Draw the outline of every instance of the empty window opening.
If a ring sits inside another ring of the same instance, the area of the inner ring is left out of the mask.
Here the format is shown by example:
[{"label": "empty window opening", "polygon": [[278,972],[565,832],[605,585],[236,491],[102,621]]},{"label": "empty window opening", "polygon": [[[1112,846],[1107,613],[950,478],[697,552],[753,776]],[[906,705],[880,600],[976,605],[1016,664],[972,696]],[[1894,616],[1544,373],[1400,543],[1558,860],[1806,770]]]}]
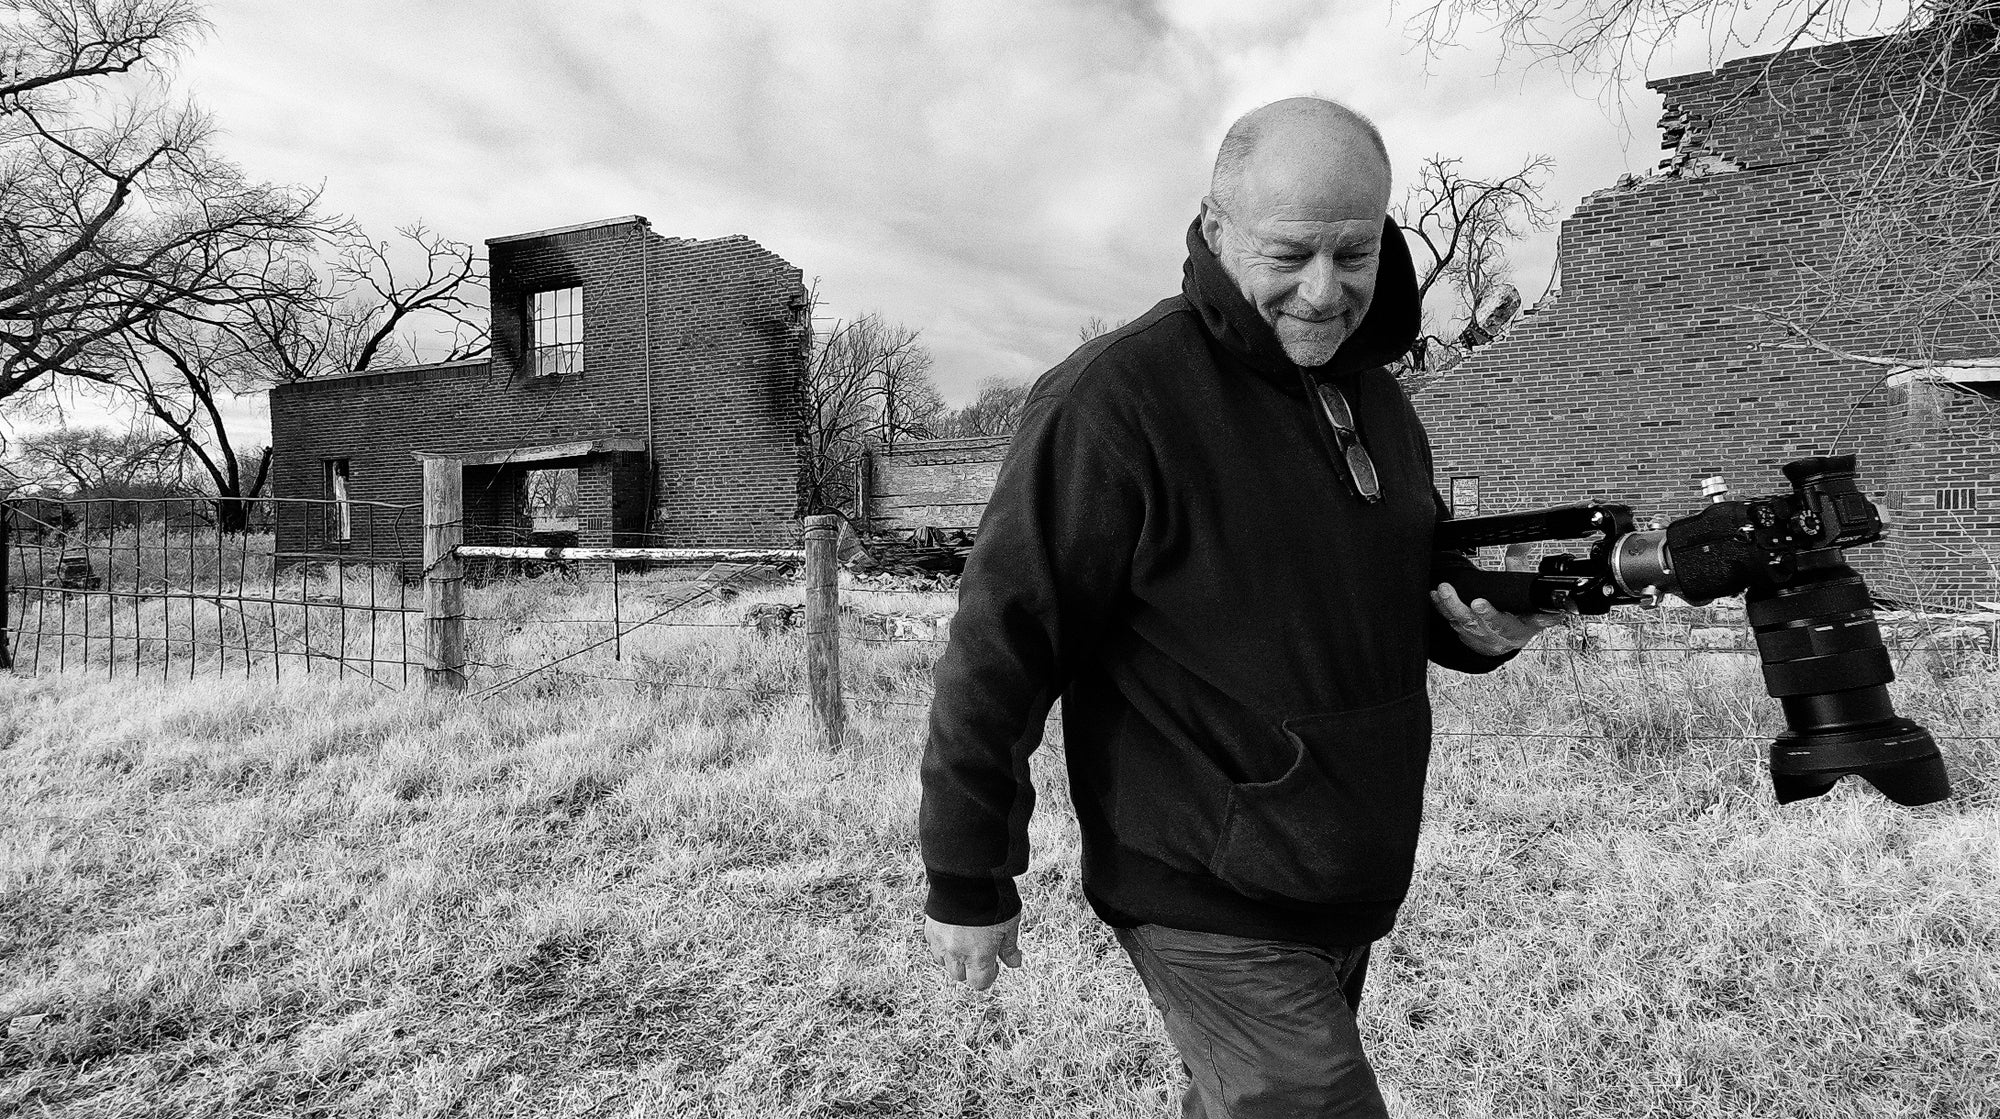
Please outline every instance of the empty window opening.
[{"label": "empty window opening", "polygon": [[528,367],[530,375],[539,377],[580,373],[583,368],[583,290],[580,285],[531,294],[528,305]]},{"label": "empty window opening", "polygon": [[1936,490],[1935,505],[1938,510],[1959,511],[1968,511],[1976,508],[1975,490],[1970,487],[1955,487]]},{"label": "empty window opening", "polygon": [[1901,370],[1891,374],[1884,382],[1889,388],[1897,388],[1914,381],[1923,381],[1947,385],[1958,391],[2000,401],[2000,366],[1948,366],[1931,368]]},{"label": "empty window opening", "polygon": [[578,470],[574,468],[532,469],[526,472],[523,485],[524,501],[523,513],[530,521],[531,532],[539,533],[575,533],[580,527],[578,503]]},{"label": "empty window opening", "polygon": [[325,509],[325,529],[329,538],[336,542],[345,543],[352,540],[352,509],[350,495],[350,467],[348,459],[330,459],[323,462],[322,497],[330,503]]},{"label": "empty window opening", "polygon": [[1458,518],[1476,516],[1479,511],[1480,498],[1479,493],[1480,476],[1456,476],[1450,480],[1450,505],[1453,517]]}]

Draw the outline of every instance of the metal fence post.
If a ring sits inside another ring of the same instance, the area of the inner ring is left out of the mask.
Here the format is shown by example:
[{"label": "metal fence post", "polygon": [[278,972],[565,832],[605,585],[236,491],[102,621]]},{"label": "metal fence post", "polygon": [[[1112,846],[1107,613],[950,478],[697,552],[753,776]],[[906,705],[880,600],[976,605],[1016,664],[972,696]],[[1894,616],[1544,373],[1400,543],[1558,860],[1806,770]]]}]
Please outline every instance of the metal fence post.
[{"label": "metal fence post", "polygon": [[427,687],[463,691],[467,683],[463,626],[462,562],[455,552],[463,539],[463,464],[455,457],[427,456],[423,458],[425,678]]},{"label": "metal fence post", "polygon": [[839,658],[839,619],[837,537],[838,515],[820,515],[804,517],[805,573],[805,621],[808,661],[808,681],[814,715],[829,749],[839,749],[844,738],[845,717]]}]

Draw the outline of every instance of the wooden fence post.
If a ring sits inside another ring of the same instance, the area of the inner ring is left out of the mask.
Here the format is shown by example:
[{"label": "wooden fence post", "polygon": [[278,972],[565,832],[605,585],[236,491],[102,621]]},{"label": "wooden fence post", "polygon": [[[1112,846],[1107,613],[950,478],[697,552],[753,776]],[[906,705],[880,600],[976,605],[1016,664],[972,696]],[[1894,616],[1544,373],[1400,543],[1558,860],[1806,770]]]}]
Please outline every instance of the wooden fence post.
[{"label": "wooden fence post", "polygon": [[464,643],[462,562],[455,551],[463,539],[463,464],[454,457],[423,457],[425,682],[428,687],[463,691],[467,684]]},{"label": "wooden fence post", "polygon": [[863,535],[867,535],[871,523],[871,504],[873,496],[876,449],[873,441],[865,441],[862,447],[855,479],[855,503],[857,527]]},{"label": "wooden fence post", "polygon": [[0,671],[11,668],[12,633],[9,627],[10,573],[10,537],[12,513],[11,507],[0,501]]},{"label": "wooden fence post", "polygon": [[843,742],[845,723],[839,656],[839,616],[837,542],[838,515],[820,515],[804,517],[805,573],[805,621],[808,661],[808,679],[814,715],[829,749],[838,749]]}]

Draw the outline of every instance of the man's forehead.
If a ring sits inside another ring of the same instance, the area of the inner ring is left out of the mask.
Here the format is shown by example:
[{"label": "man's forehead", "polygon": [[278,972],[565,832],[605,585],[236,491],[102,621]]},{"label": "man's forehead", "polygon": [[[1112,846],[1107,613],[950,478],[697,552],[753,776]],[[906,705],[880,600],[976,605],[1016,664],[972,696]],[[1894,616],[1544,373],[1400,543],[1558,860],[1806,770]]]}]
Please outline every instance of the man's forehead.
[{"label": "man's forehead", "polygon": [[1263,240],[1301,244],[1363,246],[1379,241],[1383,228],[1383,217],[1380,213],[1370,216],[1348,216],[1308,211],[1267,213],[1244,223],[1252,236]]},{"label": "man's forehead", "polygon": [[1280,220],[1334,222],[1371,219],[1379,223],[1386,211],[1388,203],[1386,177],[1362,171],[1352,174],[1303,176],[1263,173],[1261,168],[1246,174],[1233,207],[1244,211],[1240,217],[1261,221]]}]

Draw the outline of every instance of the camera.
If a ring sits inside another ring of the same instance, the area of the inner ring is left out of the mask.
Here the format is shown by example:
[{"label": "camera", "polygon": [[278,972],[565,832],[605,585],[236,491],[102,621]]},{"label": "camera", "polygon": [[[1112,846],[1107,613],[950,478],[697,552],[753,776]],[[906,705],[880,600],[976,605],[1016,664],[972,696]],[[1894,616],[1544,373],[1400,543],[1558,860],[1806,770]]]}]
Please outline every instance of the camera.
[{"label": "camera", "polygon": [[1437,546],[1452,550],[1598,536],[1587,556],[1549,555],[1535,572],[1475,572],[1449,579],[1464,601],[1479,596],[1511,614],[1553,609],[1600,615],[1619,605],[1656,605],[1668,594],[1696,605],[1742,593],[1768,693],[1780,701],[1788,728],[1770,748],[1770,773],[1780,804],[1820,796],[1848,773],[1863,778],[1894,802],[1911,807],[1948,798],[1951,789],[1941,755],[1929,731],[1895,712],[1886,687],[1895,677],[1864,579],[1847,564],[1843,549],[1880,540],[1884,530],[1878,510],[1856,487],[1855,457],[1850,455],[1797,460],[1782,467],[1792,492],[1744,500],[1730,499],[1719,477],[1704,483],[1710,506],[1662,526],[1637,527],[1628,505],[1588,504],[1444,521],[1437,526]]}]

